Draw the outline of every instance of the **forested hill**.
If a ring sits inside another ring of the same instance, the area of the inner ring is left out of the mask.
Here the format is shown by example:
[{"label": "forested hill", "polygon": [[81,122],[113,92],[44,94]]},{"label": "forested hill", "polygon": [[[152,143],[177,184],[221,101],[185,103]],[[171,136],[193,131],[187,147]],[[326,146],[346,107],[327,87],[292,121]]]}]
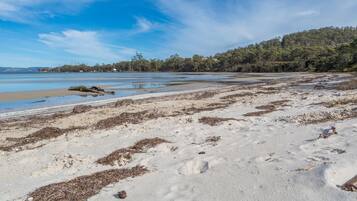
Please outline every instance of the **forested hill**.
[{"label": "forested hill", "polygon": [[344,28],[326,28],[316,29],[285,35],[282,39],[281,45],[284,47],[305,46],[337,46],[344,43],[349,43],[356,39],[357,39],[357,32],[356,28],[350,27]]},{"label": "forested hill", "polygon": [[111,64],[91,66],[83,65],[67,65],[51,69],[43,69],[55,72],[88,72],[127,71],[165,71],[188,72],[204,72],[211,71],[216,72],[220,71],[243,72],[283,72],[306,71],[322,72],[331,71],[357,71],[357,27],[348,27],[342,28],[328,27],[290,34],[270,40],[240,48],[235,49],[222,53],[207,57],[195,55],[190,58],[184,58],[177,55],[173,55],[164,60],[152,59],[145,59],[140,53],[133,57],[131,61],[122,61],[117,63]]}]

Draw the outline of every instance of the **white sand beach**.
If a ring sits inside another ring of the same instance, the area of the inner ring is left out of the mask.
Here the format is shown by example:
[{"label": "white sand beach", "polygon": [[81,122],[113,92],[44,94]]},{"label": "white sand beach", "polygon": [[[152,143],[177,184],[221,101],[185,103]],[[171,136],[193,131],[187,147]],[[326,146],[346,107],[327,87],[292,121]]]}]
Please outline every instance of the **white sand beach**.
[{"label": "white sand beach", "polygon": [[[127,201],[273,201],[293,200],[298,201],[357,201],[357,193],[344,190],[340,187],[357,174],[357,89],[342,89],[339,83],[348,81],[355,77],[348,74],[294,74],[294,76],[273,77],[258,84],[243,85],[237,84],[225,85],[187,92],[163,93],[152,95],[141,95],[120,100],[112,100],[86,107],[78,107],[72,112],[73,106],[45,110],[53,112],[22,112],[22,114],[3,116],[0,121],[0,201],[25,200],[39,201],[64,200],[73,200],[110,201],[119,200],[117,193],[125,190]],[[327,129],[335,125],[337,133],[327,138],[318,138],[323,129]]]}]

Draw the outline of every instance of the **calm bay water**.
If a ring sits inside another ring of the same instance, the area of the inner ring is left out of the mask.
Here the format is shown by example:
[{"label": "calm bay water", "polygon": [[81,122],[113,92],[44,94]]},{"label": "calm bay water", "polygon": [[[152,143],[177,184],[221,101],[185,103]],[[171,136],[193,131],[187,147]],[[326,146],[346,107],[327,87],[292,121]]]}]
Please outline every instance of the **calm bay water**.
[{"label": "calm bay water", "polygon": [[11,74],[0,74],[0,93],[15,92],[19,93],[24,92],[41,90],[62,89],[66,89],[72,86],[84,85],[87,86],[93,86],[98,85],[103,86],[107,86],[112,90],[116,91],[115,95],[109,95],[94,97],[90,96],[84,97],[76,95],[53,97],[45,97],[37,99],[10,101],[4,101],[0,99],[0,113],[4,112],[15,111],[33,108],[83,102],[126,96],[145,93],[149,93],[150,89],[155,89],[154,92],[168,91],[167,86],[174,84],[185,82],[200,81],[217,81],[227,78],[227,75],[223,74],[204,74],[182,73],[35,73]]}]

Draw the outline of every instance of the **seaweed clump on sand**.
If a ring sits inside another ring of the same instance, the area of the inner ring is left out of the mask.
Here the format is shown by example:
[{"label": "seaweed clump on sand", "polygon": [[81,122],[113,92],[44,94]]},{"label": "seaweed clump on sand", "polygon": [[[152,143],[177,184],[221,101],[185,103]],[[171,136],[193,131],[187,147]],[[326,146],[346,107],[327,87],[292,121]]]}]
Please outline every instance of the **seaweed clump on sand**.
[{"label": "seaweed clump on sand", "polygon": [[72,110],[73,115],[74,114],[78,114],[86,112],[92,109],[93,107],[90,105],[79,105],[75,106]]},{"label": "seaweed clump on sand", "polygon": [[142,111],[138,112],[131,113],[125,112],[120,114],[120,115],[101,120],[100,121],[96,123],[95,128],[98,129],[108,129],[112,128],[116,126],[122,125],[130,123],[131,124],[138,124],[146,120],[150,119],[154,119],[158,117],[159,117],[159,115],[155,113],[151,113],[148,111]]},{"label": "seaweed clump on sand", "polygon": [[334,88],[338,90],[352,90],[357,89],[357,79],[353,79],[351,80],[346,81],[336,84],[336,86]]},{"label": "seaweed clump on sand", "polygon": [[25,145],[32,144],[43,140],[55,138],[60,136],[66,133],[74,130],[83,129],[82,127],[73,127],[65,129],[62,129],[54,127],[45,127],[31,134],[24,137],[18,138],[6,138],[6,140],[15,142],[16,143],[6,146],[0,146],[0,150],[7,151],[11,151]]},{"label": "seaweed clump on sand", "polygon": [[94,173],[90,175],[83,176],[77,177],[73,179],[68,181],[51,184],[41,187],[32,192],[28,196],[28,200],[37,201],[60,201],[58,200],[84,201],[100,192],[100,190],[106,186],[111,184],[116,183],[127,178],[132,178],[143,175],[148,172],[147,168],[140,166],[136,166],[132,168],[118,169],[112,169]]},{"label": "seaweed clump on sand", "polygon": [[244,114],[244,116],[250,117],[251,116],[261,116],[265,114],[271,113],[278,110],[280,108],[287,106],[287,104],[285,104],[291,100],[277,100],[279,101],[275,101],[268,103],[270,104],[258,106],[255,108],[261,111],[252,112]]},{"label": "seaweed clump on sand", "polygon": [[232,118],[227,118],[211,117],[203,117],[199,119],[199,123],[206,124],[212,126],[216,126],[223,122],[228,121],[239,121],[238,119]]},{"label": "seaweed clump on sand", "polygon": [[135,103],[135,101],[131,99],[122,99],[124,100],[120,100],[114,103],[116,104],[113,106],[117,107],[120,107],[127,106],[131,105]]},{"label": "seaweed clump on sand", "polygon": [[137,142],[132,146],[125,148],[119,149],[102,158],[99,159],[95,162],[104,165],[112,165],[118,164],[119,166],[123,165],[127,163],[127,161],[131,160],[133,155],[137,153],[142,153],[147,151],[147,150],[156,146],[163,143],[167,143],[169,142],[165,140],[160,138],[153,138],[149,139],[144,139]]}]

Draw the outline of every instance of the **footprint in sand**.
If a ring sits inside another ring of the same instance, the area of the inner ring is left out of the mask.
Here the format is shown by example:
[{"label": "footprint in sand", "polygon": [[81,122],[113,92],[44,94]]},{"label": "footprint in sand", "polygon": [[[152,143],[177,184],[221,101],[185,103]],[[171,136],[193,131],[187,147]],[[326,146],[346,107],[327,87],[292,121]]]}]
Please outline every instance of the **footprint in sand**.
[{"label": "footprint in sand", "polygon": [[183,201],[190,201],[195,199],[191,197],[194,193],[194,189],[191,185],[183,184],[177,184],[179,185],[174,185],[170,187],[168,192],[163,196],[164,200],[168,200]]},{"label": "footprint in sand", "polygon": [[253,157],[253,159],[254,161],[259,163],[264,162],[277,162],[281,161],[279,157],[273,156],[276,154],[274,153],[270,153],[268,154],[263,156]]},{"label": "footprint in sand", "polygon": [[194,160],[187,161],[178,171],[180,174],[185,175],[191,175],[200,174],[205,172],[209,169],[209,165],[208,161],[206,161],[198,159],[192,159]]},{"label": "footprint in sand", "polygon": [[325,171],[324,176],[327,184],[328,184],[336,188],[340,188],[342,190],[352,191],[355,190],[357,191],[357,172],[356,168],[357,164],[356,162],[352,163],[350,162],[346,162],[344,163],[337,163],[329,166]]},{"label": "footprint in sand", "polygon": [[79,155],[63,154],[65,155],[60,155],[55,157],[53,161],[45,166],[46,167],[41,168],[41,170],[33,172],[31,175],[35,177],[40,176],[55,174],[59,172],[62,172],[65,168],[68,174],[72,174],[80,170],[77,168],[73,168],[73,166],[77,166],[81,164],[86,162],[90,162],[91,160],[90,158],[86,158]]}]

